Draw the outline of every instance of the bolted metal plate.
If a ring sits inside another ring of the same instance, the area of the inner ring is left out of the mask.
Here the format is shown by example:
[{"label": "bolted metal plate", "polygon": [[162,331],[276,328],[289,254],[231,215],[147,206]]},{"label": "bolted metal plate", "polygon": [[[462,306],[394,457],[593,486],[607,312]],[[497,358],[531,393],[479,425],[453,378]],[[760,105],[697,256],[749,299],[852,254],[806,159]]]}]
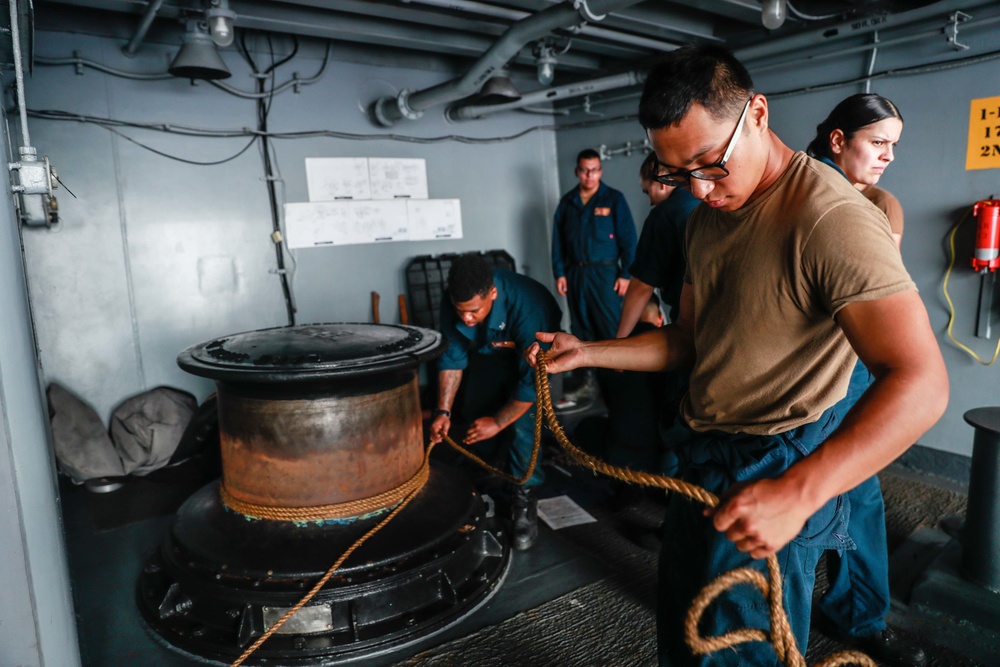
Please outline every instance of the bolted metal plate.
[{"label": "bolted metal plate", "polygon": [[[278,634],[301,635],[329,632],[334,629],[332,607],[328,604],[321,604],[302,607],[293,614],[276,632]],[[262,613],[265,632],[269,630],[281,620],[293,607],[278,607],[262,606]]]},{"label": "bolted metal plate", "polygon": [[224,381],[278,381],[346,377],[410,368],[440,355],[446,346],[446,340],[436,331],[412,326],[356,323],[327,323],[265,329],[235,334],[188,348],[178,356],[178,366],[193,374]]}]

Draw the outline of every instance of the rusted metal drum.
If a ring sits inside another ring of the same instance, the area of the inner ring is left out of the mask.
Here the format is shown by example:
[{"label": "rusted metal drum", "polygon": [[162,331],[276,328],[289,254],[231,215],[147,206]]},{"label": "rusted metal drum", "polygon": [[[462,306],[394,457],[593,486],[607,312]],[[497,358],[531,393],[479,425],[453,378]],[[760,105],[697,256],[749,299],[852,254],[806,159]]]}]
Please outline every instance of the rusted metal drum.
[{"label": "rusted metal drum", "polygon": [[217,384],[224,488],[230,496],[245,503],[292,508],[337,504],[378,495],[398,487],[415,475],[424,461],[417,367],[421,361],[438,356],[445,346],[439,333],[414,327],[356,324],[326,324],[269,329],[233,335],[190,348],[179,355],[178,364],[189,372],[214,379]]},{"label": "rusted metal drum", "polygon": [[[144,621],[167,645],[212,664],[227,665],[279,621],[322,578],[332,563],[403,500],[398,489],[425,476],[418,365],[443,353],[445,342],[439,333],[418,327],[358,324],[323,324],[269,329],[232,335],[186,349],[177,359],[183,369],[216,381],[223,478],[196,492],[178,511],[159,550],[148,559],[138,582],[138,604]],[[322,588],[246,661],[247,665],[333,665],[394,652],[454,625],[487,601],[498,590],[510,565],[510,544],[504,528],[464,474],[435,463],[419,492],[390,522],[357,548]],[[272,517],[270,511],[316,512],[322,515],[308,519]]]}]

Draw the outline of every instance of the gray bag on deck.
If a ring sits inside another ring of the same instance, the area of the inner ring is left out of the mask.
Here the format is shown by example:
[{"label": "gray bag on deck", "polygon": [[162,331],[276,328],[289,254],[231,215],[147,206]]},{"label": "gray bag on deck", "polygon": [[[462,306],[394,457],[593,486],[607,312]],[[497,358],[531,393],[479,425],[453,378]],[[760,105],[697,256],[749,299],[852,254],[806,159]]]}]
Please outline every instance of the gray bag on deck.
[{"label": "gray bag on deck", "polygon": [[115,410],[111,418],[110,434],[121,460],[125,474],[144,475],[166,465],[176,449],[188,423],[197,409],[197,402],[191,394],[167,387],[158,387],[128,399]]},{"label": "gray bag on deck", "polygon": [[57,384],[50,384],[47,390],[49,413],[56,457],[59,469],[78,484],[93,478],[120,476],[125,474],[122,462],[100,418],[92,408]]}]

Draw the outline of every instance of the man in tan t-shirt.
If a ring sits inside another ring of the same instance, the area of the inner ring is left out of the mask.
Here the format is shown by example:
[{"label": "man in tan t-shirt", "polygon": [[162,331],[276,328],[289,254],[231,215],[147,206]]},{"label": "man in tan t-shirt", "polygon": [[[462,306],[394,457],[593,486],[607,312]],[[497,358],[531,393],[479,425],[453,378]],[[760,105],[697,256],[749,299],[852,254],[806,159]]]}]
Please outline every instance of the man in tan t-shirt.
[{"label": "man in tan t-shirt", "polygon": [[[658,639],[661,665],[775,665],[774,649],[759,641],[708,656],[694,657],[683,640],[683,620],[693,598],[714,577],[738,566],[764,570],[763,556],[778,554],[789,619],[801,653],[806,651],[815,566],[824,548],[850,549],[849,512],[840,496],[888,464],[917,440],[943,413],[947,400],[947,375],[927,314],[894,244],[885,215],[857,194],[846,180],[801,153],[793,153],[768,127],[768,100],[755,92],[748,71],[727,51],[717,47],[684,47],[669,54],[648,74],[638,114],[663,169],[658,179],[687,188],[701,202],[687,225],[688,272],[678,322],[637,337],[585,343],[567,334],[540,333],[537,338],[553,344],[547,355],[551,373],[587,366],[640,370],[691,367],[691,387],[682,407],[683,423],[675,428],[669,473],[721,495],[721,505],[709,513],[682,499],[672,499],[666,519],[659,580]],[[741,628],[769,626],[767,605],[751,587],[738,586],[721,595],[703,617],[703,632],[714,635]],[[877,378],[850,412],[838,408],[858,356]],[[538,348],[531,347],[527,356],[534,363]]]}]

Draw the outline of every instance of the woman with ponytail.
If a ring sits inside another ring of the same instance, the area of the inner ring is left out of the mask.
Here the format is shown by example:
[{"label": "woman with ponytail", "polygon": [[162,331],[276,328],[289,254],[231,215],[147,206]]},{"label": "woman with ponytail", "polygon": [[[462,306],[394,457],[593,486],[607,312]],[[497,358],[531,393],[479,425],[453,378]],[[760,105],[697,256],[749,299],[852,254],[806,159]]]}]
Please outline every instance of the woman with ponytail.
[{"label": "woman with ponytail", "polygon": [[884,212],[889,220],[893,237],[899,246],[903,233],[903,210],[897,199],[890,193],[876,186],[882,174],[894,158],[894,151],[902,132],[903,120],[898,108],[889,100],[877,94],[868,93],[852,95],[841,101],[818,127],[816,136],[807,148],[808,154],[836,168],[848,178],[862,194]]},{"label": "woman with ponytail", "polygon": [[[884,505],[877,476],[873,476],[849,492],[850,512],[850,539],[856,547],[827,551],[828,590],[819,600],[818,605],[832,634],[838,639],[865,652],[887,665],[926,665],[926,655],[919,646],[895,633],[885,622],[890,600]],[[817,128],[817,133],[807,150],[808,154],[838,170],[870,201],[886,214],[898,248],[903,234],[903,212],[897,198],[875,185],[895,156],[894,151],[903,127],[903,119],[898,109],[891,101],[877,94],[855,94],[841,101]],[[867,368],[858,360],[846,396],[838,405],[841,416],[850,410],[875,379]]]}]

